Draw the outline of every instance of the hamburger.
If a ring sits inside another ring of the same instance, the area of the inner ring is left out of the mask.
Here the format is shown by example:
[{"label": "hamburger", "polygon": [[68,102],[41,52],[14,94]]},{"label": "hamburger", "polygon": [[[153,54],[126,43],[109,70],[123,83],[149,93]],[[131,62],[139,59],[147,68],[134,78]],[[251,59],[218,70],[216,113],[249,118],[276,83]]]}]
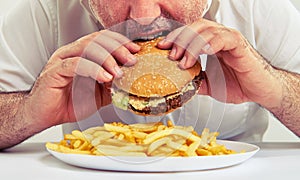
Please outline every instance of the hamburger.
[{"label": "hamburger", "polygon": [[185,70],[178,67],[178,61],[173,61],[168,58],[170,50],[161,50],[156,47],[157,43],[162,39],[158,38],[148,41],[143,41],[135,42],[141,46],[141,50],[135,54],[137,58],[137,63],[133,66],[128,67],[126,66],[121,67],[124,73],[122,77],[113,81],[112,90],[112,103],[118,108],[125,110],[129,110],[137,114],[145,116],[150,115],[162,115],[171,112],[180,107],[194,96],[201,84],[202,79],[204,79],[204,73],[201,69],[200,63],[198,62],[192,67]]}]

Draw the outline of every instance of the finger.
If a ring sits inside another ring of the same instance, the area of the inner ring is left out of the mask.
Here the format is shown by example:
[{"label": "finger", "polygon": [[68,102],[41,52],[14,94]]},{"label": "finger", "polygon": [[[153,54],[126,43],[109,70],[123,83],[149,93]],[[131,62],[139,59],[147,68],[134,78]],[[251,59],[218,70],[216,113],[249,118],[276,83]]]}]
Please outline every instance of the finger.
[{"label": "finger", "polygon": [[207,43],[205,47],[203,47],[202,52],[203,53],[210,55],[216,54],[217,53],[223,49],[224,49],[224,41],[221,40],[219,36],[216,37],[209,41],[211,42]]},{"label": "finger", "polygon": [[114,58],[118,60],[122,65],[126,66],[130,66],[134,65],[137,61],[137,57],[132,54],[123,46],[120,47],[110,54],[114,57]]},{"label": "finger", "polygon": [[178,28],[171,32],[162,40],[157,44],[158,47],[162,49],[171,49],[171,48],[173,45],[173,43],[177,37],[186,26],[184,26],[179,28]]},{"label": "finger", "polygon": [[175,42],[176,38],[185,30],[187,34],[192,32],[192,34],[196,33],[200,33],[201,32],[205,29],[212,26],[214,22],[210,22],[210,21],[204,19],[200,19],[200,20],[188,26],[187,25],[176,29],[168,34],[165,39],[158,43],[158,47],[164,49],[169,49],[173,46],[173,42]]},{"label": "finger", "polygon": [[74,58],[69,58],[64,60],[60,63],[59,67],[54,68],[57,69],[59,75],[65,77],[75,77],[75,75],[79,75],[80,76],[93,78],[95,80],[101,83],[111,81],[113,77],[111,74],[106,71],[99,65],[98,64],[83,58],[79,57],[72,57]]},{"label": "finger", "polygon": [[249,55],[253,55],[254,50],[251,45],[243,35],[238,31],[234,29],[232,29],[228,28],[224,30],[222,35],[221,37],[223,40],[224,45],[223,46],[222,50],[225,51],[230,51],[231,54],[235,57],[243,57]]},{"label": "finger", "polygon": [[84,58],[92,61],[96,63],[101,66],[103,66],[106,71],[107,71],[115,77],[119,78],[120,77],[124,74],[123,73],[119,67],[113,56],[104,48],[98,44],[94,42],[91,42],[86,48],[82,56]]},{"label": "finger", "polygon": [[179,66],[184,69],[186,69],[192,67],[199,58],[199,54],[203,54],[203,48],[205,48],[209,41],[214,38],[214,34],[209,31],[205,31],[194,37],[194,38],[188,46],[185,52],[184,56],[180,62],[179,61]]},{"label": "finger", "polygon": [[133,42],[129,39],[121,34],[111,31],[106,30],[105,32],[105,36],[106,35],[111,38],[116,40],[121,44],[127,48],[131,53],[137,53],[140,49],[141,47],[135,43]]},{"label": "finger", "polygon": [[[108,33],[104,34],[106,35],[101,34],[103,35],[97,37],[94,42],[95,43],[104,48],[109,53],[119,61],[117,62],[123,63],[121,64],[131,65],[135,64],[137,60],[135,56],[125,47],[125,45],[129,46],[131,46],[127,44],[132,44],[125,39],[124,38],[116,40],[112,38],[107,36]],[[120,34],[118,37],[122,37]],[[121,44],[123,43],[128,43],[126,44]]]},{"label": "finger", "polygon": [[190,43],[196,38],[198,34],[195,30],[190,28],[190,26],[186,26],[188,27],[184,28],[174,41],[172,49],[170,53],[170,58],[176,60],[177,60],[183,57],[184,54]]},{"label": "finger", "polygon": [[[213,38],[209,39],[207,39],[208,42],[206,46],[201,50],[203,50],[202,52],[210,55],[215,54],[221,51],[227,51],[232,50],[241,49],[240,46],[244,47],[242,44],[244,43],[239,43],[242,36],[236,36],[237,33],[233,32],[235,31],[233,30],[223,27],[215,30]],[[241,54],[244,55],[245,55],[245,53]]]},{"label": "finger", "polygon": [[[54,51],[56,52],[52,55],[57,57],[60,59],[65,59],[67,58],[81,56],[83,53],[86,47],[99,33],[100,32],[95,32],[91,34],[90,34],[79,39],[71,43],[61,47],[56,51]],[[54,58],[52,59],[56,59],[58,58]]]}]

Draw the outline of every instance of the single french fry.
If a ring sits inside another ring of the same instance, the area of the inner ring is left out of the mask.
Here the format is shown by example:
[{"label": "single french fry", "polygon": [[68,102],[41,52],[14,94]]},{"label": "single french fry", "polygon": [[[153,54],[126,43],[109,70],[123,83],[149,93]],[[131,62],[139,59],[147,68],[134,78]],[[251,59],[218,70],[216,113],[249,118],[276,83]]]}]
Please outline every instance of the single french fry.
[{"label": "single french fry", "polygon": [[91,142],[94,138],[95,137],[91,134],[83,133],[85,138],[86,138],[87,141]]},{"label": "single french fry", "polygon": [[147,135],[148,134],[143,132],[137,131],[133,131],[132,134],[132,136],[138,139],[145,139]]},{"label": "single french fry", "polygon": [[189,132],[193,132],[194,130],[195,129],[191,126],[174,126],[175,129],[179,129]]},{"label": "single french fry", "polygon": [[170,138],[166,137],[159,139],[151,143],[149,147],[148,148],[147,154],[150,154],[154,151],[161,146],[165,144],[167,144],[168,141],[170,141]]},{"label": "single french fry", "polygon": [[59,144],[59,148],[62,153],[66,153],[77,154],[91,154],[91,152],[89,151],[85,151],[81,150],[73,149],[60,145]]},{"label": "single french fry", "polygon": [[47,148],[51,150],[56,151],[59,149],[59,144],[57,143],[53,143],[47,142],[46,145]]},{"label": "single french fry", "polygon": [[174,150],[183,151],[184,151],[184,152],[188,150],[188,146],[184,144],[175,142],[173,141],[168,141],[167,143],[168,147],[170,147],[174,149]]},{"label": "single french fry", "polygon": [[157,139],[164,137],[168,135],[178,135],[186,138],[193,141],[200,141],[201,139],[201,138],[196,136],[189,132],[183,131],[185,130],[177,129],[165,129],[167,130],[157,131],[159,132],[154,132],[150,134],[148,134],[146,138],[143,142],[146,144],[148,144],[156,140]]},{"label": "single french fry", "polygon": [[174,149],[164,145],[157,148],[157,149],[150,154],[150,156],[166,156],[164,157],[170,156],[174,156],[175,154],[179,154],[179,151],[175,150]]},{"label": "single french fry", "polygon": [[84,135],[81,131],[77,130],[73,130],[72,133],[72,135],[76,137],[77,139],[81,139],[81,140],[85,141],[86,139]]},{"label": "single french fry", "polygon": [[73,144],[74,149],[78,149],[82,144],[82,141],[80,140],[75,140]]},{"label": "single french fry", "polygon": [[76,140],[77,138],[77,137],[71,134],[65,134],[64,137],[65,140]]},{"label": "single french fry", "polygon": [[130,132],[130,129],[125,127],[117,126],[110,124],[105,123],[104,126],[107,131],[111,131],[121,133],[125,133],[123,134]]},{"label": "single french fry", "polygon": [[92,134],[98,131],[106,131],[104,126],[95,126],[97,127],[92,127],[85,130],[84,129],[83,133],[94,135]]},{"label": "single french fry", "polygon": [[83,150],[90,150],[91,148],[90,144],[86,141],[85,141],[76,149]]},{"label": "single french fry", "polygon": [[188,148],[186,152],[187,155],[190,156],[197,156],[196,150],[199,146],[201,142],[202,141],[196,141],[192,143]]},{"label": "single french fry", "polygon": [[93,135],[94,137],[99,138],[102,140],[108,139],[113,137],[117,134],[116,133],[105,131],[96,131]]},{"label": "single french fry", "polygon": [[198,148],[196,151],[197,155],[200,156],[208,156],[213,155],[210,151],[206,150],[207,149]]}]

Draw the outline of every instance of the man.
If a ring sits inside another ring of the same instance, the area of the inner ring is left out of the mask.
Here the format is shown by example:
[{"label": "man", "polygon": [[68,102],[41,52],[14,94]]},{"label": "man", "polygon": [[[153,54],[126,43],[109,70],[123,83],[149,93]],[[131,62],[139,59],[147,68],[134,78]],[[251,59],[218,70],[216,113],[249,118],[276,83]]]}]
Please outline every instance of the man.
[{"label": "man", "polygon": [[[288,1],[270,0],[261,1],[257,0],[240,1],[236,0],[212,0],[166,1],[158,0],[148,1],[122,0],[118,1],[100,0],[62,1],[48,0],[25,0],[1,20],[0,81],[1,92],[0,99],[0,149],[10,147],[43,130],[54,125],[85,119],[98,110],[103,110],[101,117],[108,116],[106,112],[119,114],[112,109],[105,109],[110,102],[108,90],[103,84],[123,75],[119,64],[132,65],[137,61],[133,55],[141,49],[125,35],[132,35],[136,38],[149,39],[156,37],[163,31],[171,32],[158,46],[163,49],[171,49],[170,58],[178,61],[181,68],[190,68],[201,54],[216,54],[219,61],[208,59],[206,67],[209,81],[215,83],[203,84],[200,93],[206,95],[194,98],[183,110],[170,115],[170,118],[185,114],[186,124],[193,124],[198,131],[204,126],[218,129],[221,133],[221,137],[242,140],[260,140],[267,125],[266,111],[262,108],[267,109],[296,134],[300,135],[300,105],[299,88],[300,76],[296,73],[300,71],[300,41],[297,37],[300,27],[300,15]],[[128,27],[125,34],[119,33],[120,27]],[[171,21],[175,21],[185,26],[172,25]],[[219,84],[225,85],[220,90]],[[195,106],[200,101],[202,106]],[[228,94],[222,94],[224,89]],[[124,21],[128,21],[119,27]]]}]

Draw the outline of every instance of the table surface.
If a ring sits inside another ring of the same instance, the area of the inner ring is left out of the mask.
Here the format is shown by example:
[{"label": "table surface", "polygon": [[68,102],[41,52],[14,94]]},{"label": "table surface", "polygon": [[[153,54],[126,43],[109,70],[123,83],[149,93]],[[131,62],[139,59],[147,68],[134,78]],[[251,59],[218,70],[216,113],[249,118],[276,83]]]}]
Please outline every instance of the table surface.
[{"label": "table surface", "polygon": [[90,179],[95,180],[96,178],[103,179],[128,179],[132,180],[136,179],[141,180],[152,179],[199,179],[203,178],[211,180],[218,179],[256,179],[280,179],[284,178],[293,179],[299,179],[300,175],[300,143],[264,143],[256,144],[261,148],[258,153],[244,163],[230,167],[225,168],[201,171],[183,172],[159,173],[145,173],[106,171],[96,170],[81,168],[69,165],[57,159],[48,153],[44,143],[24,143],[0,153],[0,179],[9,179],[61,179],[70,179],[74,180],[79,179]]}]

